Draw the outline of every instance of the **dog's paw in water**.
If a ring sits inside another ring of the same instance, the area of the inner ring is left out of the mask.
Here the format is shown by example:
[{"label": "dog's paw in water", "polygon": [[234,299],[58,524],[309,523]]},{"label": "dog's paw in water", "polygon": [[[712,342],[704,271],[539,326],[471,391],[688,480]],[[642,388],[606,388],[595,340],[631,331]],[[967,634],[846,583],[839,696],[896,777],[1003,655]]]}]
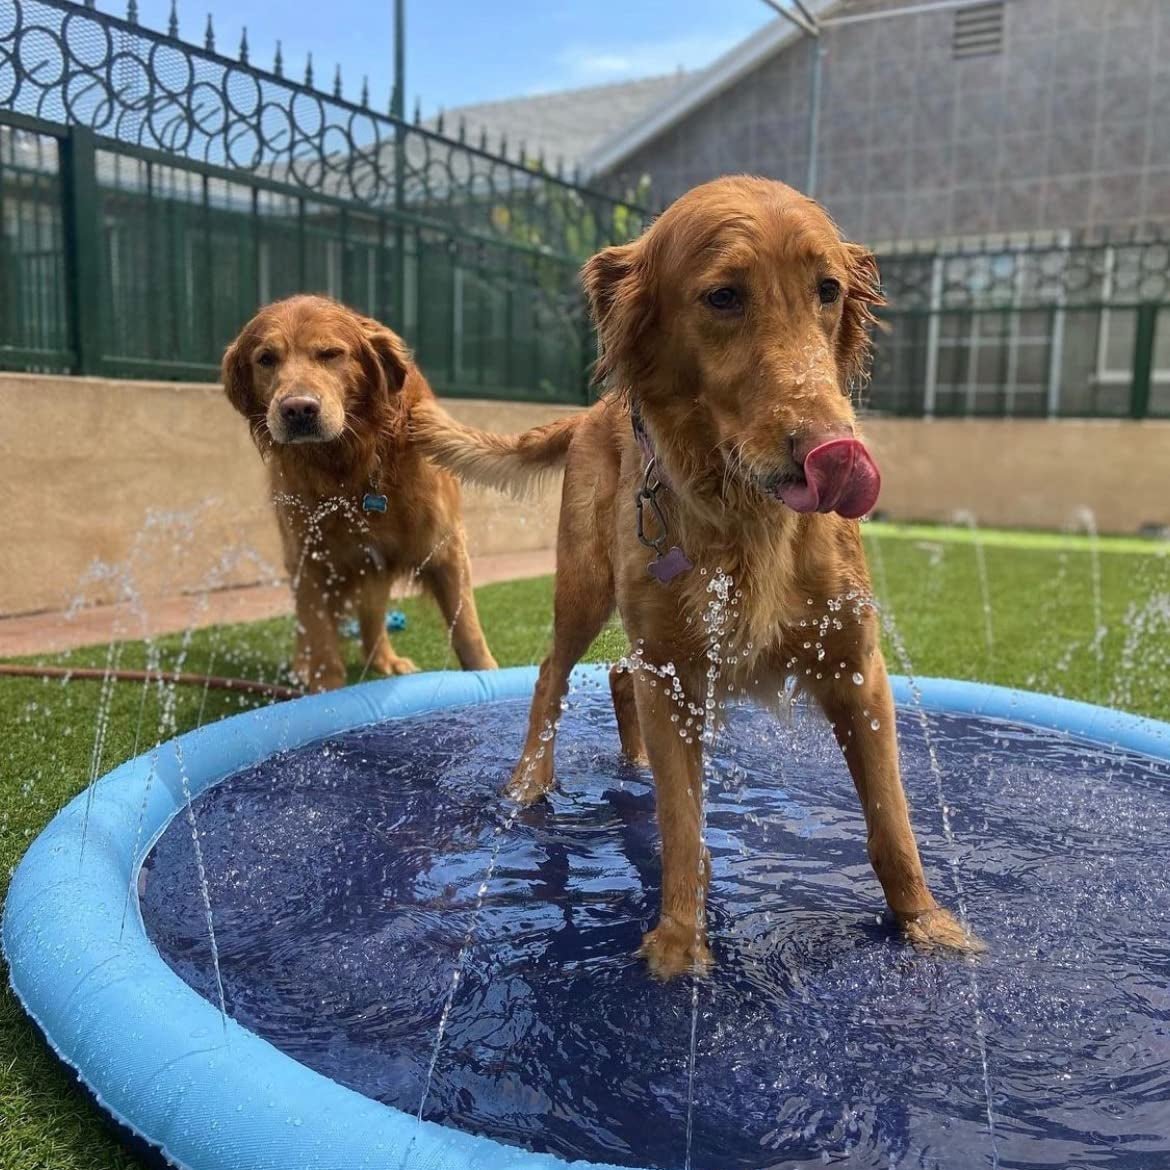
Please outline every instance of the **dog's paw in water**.
[{"label": "dog's paw in water", "polygon": [[913,917],[903,918],[901,925],[907,939],[915,946],[925,950],[943,949],[962,954],[977,955],[986,952],[987,946],[982,940],[965,928],[951,912],[942,908],[933,908]]},{"label": "dog's paw in water", "polygon": [[556,786],[551,757],[546,747],[542,747],[537,753],[531,756],[525,755],[517,765],[503,793],[506,797],[523,806],[532,805],[547,795]]},{"label": "dog's paw in water", "polygon": [[637,955],[645,959],[652,975],[661,980],[669,980],[687,973],[706,974],[712,966],[713,959],[705,938],[693,925],[685,926],[665,916],[655,928],[645,934]]},{"label": "dog's paw in water", "polygon": [[399,676],[418,672],[418,667],[411,659],[397,655],[392,652],[376,655],[372,663],[372,668],[384,675],[391,676]]}]

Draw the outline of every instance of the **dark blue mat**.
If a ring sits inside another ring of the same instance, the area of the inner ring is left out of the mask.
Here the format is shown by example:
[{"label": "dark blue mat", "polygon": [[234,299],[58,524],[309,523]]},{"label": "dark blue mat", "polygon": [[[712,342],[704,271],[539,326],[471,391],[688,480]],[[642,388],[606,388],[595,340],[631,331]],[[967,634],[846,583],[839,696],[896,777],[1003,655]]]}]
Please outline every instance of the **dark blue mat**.
[{"label": "dark blue mat", "polygon": [[[1170,1159],[1170,768],[1141,757],[1107,753],[1055,734],[970,717],[930,716],[958,851],[950,850],[920,725],[913,716],[900,722],[904,771],[934,891],[953,907],[959,882],[972,923],[992,949],[978,965],[920,956],[902,944],[885,916],[866,858],[860,809],[827,728],[810,716],[785,729],[760,712],[735,712],[714,759],[708,836],[714,859],[711,917],[717,973],[699,985],[691,1161],[698,1170],[846,1163],[851,1167],[1121,1167],[1146,1170]],[[526,704],[507,702],[393,722],[274,758],[213,788],[195,803],[229,1012],[304,1064],[374,1098],[443,1123],[559,1155],[675,1169],[685,1162],[692,1012],[691,981],[659,986],[631,956],[657,905],[657,836],[648,777],[619,762],[611,711],[597,696],[575,695],[557,753],[562,793],[517,817],[496,796],[521,742]],[[216,998],[189,827],[177,817],[146,863],[141,906],[149,933],[177,974],[210,999]],[[441,1014],[451,1004],[429,1085]]]}]

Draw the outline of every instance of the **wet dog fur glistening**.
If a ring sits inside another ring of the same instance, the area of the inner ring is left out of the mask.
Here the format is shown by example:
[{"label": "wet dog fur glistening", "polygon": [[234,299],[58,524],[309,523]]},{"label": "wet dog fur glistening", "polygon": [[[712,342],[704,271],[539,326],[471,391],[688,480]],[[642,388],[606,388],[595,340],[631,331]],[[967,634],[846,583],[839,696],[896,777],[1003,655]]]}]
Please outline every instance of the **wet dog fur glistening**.
[{"label": "wet dog fur glistening", "polygon": [[[637,241],[603,250],[586,263],[582,277],[600,338],[602,397],[591,409],[513,437],[490,434],[457,423],[428,401],[412,414],[414,442],[440,464],[467,480],[507,488],[564,463],[565,471],[558,535],[553,646],[541,667],[524,746],[507,791],[521,803],[536,801],[553,787],[555,730],[570,671],[617,607],[635,653],[610,675],[623,750],[652,770],[662,844],[662,895],[659,919],[640,947],[653,973],[666,979],[711,963],[704,921],[710,862],[702,842],[701,734],[679,734],[687,713],[657,674],[670,663],[689,703],[706,705],[710,636],[703,619],[717,570],[731,578],[714,697],[743,696],[777,707],[792,679],[824,709],[845,757],[866,817],[868,854],[889,906],[911,941],[969,952],[982,947],[933,897],[927,886],[900,777],[894,711],[857,518],[876,498],[876,469],[859,441],[850,394],[869,369],[873,307],[881,302],[876,261],[867,248],[844,241],[826,213],[813,201],[777,181],[735,176],[699,186],[675,202]],[[636,501],[651,457],[668,538],[695,567],[663,583],[647,571],[656,557],[637,538]]]},{"label": "wet dog fur glistening", "polygon": [[338,626],[346,613],[356,612],[367,667],[390,676],[412,672],[415,664],[395,652],[385,629],[386,608],[393,582],[417,578],[438,605],[450,630],[453,647],[464,669],[490,669],[496,666],[479,624],[462,521],[460,489],[454,477],[430,462],[408,437],[410,410],[433,399],[432,391],[399,337],[385,326],[323,296],[296,296],[262,308],[226,350],[221,375],[228,399],[246,419],[266,464],[287,569],[293,586],[297,624],[294,670],[311,691],[332,689],[346,682]]}]

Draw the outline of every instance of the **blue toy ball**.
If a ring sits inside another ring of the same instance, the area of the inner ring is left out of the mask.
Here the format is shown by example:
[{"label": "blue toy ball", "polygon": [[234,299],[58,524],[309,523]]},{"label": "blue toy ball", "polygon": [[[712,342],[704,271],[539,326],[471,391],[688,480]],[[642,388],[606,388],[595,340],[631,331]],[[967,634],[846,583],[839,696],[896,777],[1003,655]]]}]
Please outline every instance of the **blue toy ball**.
[{"label": "blue toy ball", "polygon": [[[402,611],[397,609],[389,612],[385,619],[385,628],[390,632],[398,632],[407,628],[407,617]],[[360,627],[356,618],[348,618],[341,624],[341,632],[344,637],[351,639],[357,639],[360,635]]]}]

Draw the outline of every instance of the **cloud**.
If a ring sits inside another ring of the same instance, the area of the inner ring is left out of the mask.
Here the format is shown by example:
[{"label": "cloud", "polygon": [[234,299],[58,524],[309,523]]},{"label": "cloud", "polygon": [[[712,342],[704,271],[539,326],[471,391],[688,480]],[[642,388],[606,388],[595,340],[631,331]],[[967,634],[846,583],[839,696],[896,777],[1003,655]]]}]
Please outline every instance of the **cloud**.
[{"label": "cloud", "polygon": [[558,75],[534,89],[545,90],[598,84],[666,74],[681,68],[691,70],[706,67],[751,32],[751,25],[729,29],[725,28],[717,35],[691,35],[623,45],[574,45],[556,54]]}]

